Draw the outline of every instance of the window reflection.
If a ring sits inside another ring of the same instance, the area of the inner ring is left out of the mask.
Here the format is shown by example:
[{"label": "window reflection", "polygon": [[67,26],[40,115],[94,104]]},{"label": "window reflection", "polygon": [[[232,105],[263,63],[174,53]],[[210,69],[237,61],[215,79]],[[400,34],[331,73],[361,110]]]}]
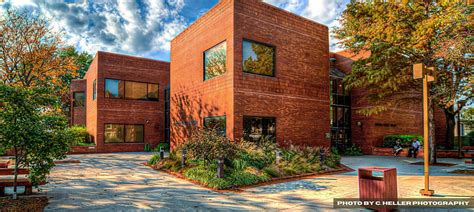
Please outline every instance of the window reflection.
[{"label": "window reflection", "polygon": [[275,54],[274,47],[264,44],[246,40],[244,40],[242,45],[243,51],[243,71],[249,73],[264,75],[269,76],[274,76],[274,71],[275,63],[274,58]]},{"label": "window reflection", "polygon": [[204,52],[204,80],[207,80],[223,74],[226,72],[226,42],[224,42],[219,44]]},{"label": "window reflection", "polygon": [[126,99],[145,100],[147,99],[148,88],[147,87],[147,83],[143,83],[126,81],[125,84],[125,97]]},{"label": "window reflection", "polygon": [[73,102],[73,106],[76,107],[83,107],[85,104],[85,93],[83,92],[74,92],[73,95],[74,100]]},{"label": "window reflection", "polygon": [[276,119],[271,117],[244,117],[244,137],[246,140],[253,141],[259,141],[260,139],[267,138],[273,140],[275,140],[276,136]]}]

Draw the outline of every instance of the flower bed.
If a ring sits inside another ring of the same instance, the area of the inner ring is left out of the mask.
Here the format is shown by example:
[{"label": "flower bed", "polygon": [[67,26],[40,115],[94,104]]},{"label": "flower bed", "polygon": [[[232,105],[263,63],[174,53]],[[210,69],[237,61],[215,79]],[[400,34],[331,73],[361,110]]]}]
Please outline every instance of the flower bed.
[{"label": "flower bed", "polygon": [[0,198],[0,211],[43,211],[44,209],[48,204],[48,198],[43,196],[39,197],[18,197],[18,199],[17,200],[13,200],[8,197]]},{"label": "flower bed", "polygon": [[[183,146],[171,152],[168,158],[162,160],[156,155],[147,163],[155,169],[161,170],[210,188],[219,190],[226,189],[233,189],[278,180],[337,171],[344,170],[340,165],[340,156],[331,152],[328,148],[316,147],[297,147],[293,146],[285,147],[277,147],[274,142],[265,140],[256,143],[243,141],[237,142],[232,142],[223,137],[219,137],[215,132],[203,132],[201,131]],[[224,176],[220,177],[217,176],[218,165],[217,158],[224,158],[223,163],[223,170]],[[182,149],[186,149],[185,154],[187,159],[184,167],[181,165],[182,161]],[[321,162],[320,152],[324,153],[323,161]]]}]

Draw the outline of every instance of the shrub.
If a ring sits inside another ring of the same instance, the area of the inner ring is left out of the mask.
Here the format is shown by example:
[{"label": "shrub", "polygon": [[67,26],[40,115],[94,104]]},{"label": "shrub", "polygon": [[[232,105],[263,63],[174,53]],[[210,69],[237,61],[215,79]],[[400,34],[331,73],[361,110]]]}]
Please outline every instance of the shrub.
[{"label": "shrub", "polygon": [[153,165],[158,164],[156,163],[160,161],[160,159],[159,155],[154,154],[148,162],[149,165]]},{"label": "shrub", "polygon": [[216,131],[212,129],[201,129],[194,132],[189,141],[187,141],[182,147],[186,150],[187,155],[190,160],[202,160],[207,163],[211,163],[218,159],[224,159],[232,160],[236,157],[237,153],[238,147],[235,143],[230,141],[227,137],[221,135]]},{"label": "shrub", "polygon": [[359,156],[363,155],[361,148],[355,144],[352,144],[350,147],[346,148],[345,153],[344,151],[344,155],[349,156]]},{"label": "shrub", "polygon": [[162,147],[165,152],[169,152],[170,150],[170,145],[171,144],[162,142],[160,143],[156,146],[154,151],[157,152],[159,152]]},{"label": "shrub", "polygon": [[409,147],[413,138],[415,138],[419,140],[422,145],[423,145],[423,137],[419,135],[388,135],[384,137],[384,138],[382,147],[391,148],[393,148],[395,145],[397,140],[400,140],[402,147]]},{"label": "shrub", "polygon": [[339,166],[340,164],[341,157],[338,152],[336,148],[332,148],[332,151],[329,151],[329,149],[325,149],[325,154],[324,165],[328,166],[329,167],[335,168]]},{"label": "shrub", "polygon": [[71,137],[72,141],[72,146],[87,146],[94,145],[94,143],[90,141],[90,137],[88,132],[86,128],[81,126],[73,126],[71,127],[66,129],[66,133]]}]

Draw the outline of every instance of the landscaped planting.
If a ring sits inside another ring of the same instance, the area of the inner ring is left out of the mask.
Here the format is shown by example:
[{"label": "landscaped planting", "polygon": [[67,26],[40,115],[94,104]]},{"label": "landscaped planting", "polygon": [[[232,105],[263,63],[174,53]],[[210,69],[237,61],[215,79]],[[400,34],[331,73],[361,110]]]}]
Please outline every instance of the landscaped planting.
[{"label": "landscaped planting", "polygon": [[[331,152],[328,148],[314,147],[299,147],[295,146],[279,147],[272,141],[268,139],[263,139],[258,142],[254,142],[242,141],[234,142],[212,130],[199,130],[195,132],[190,140],[170,153],[169,157],[162,160],[155,154],[150,160],[148,164],[157,169],[169,172],[213,189],[230,189],[285,178],[298,177],[303,175],[314,174],[340,169],[339,165],[340,161],[340,155]],[[223,161],[224,176],[219,178],[217,174],[219,165],[218,161]],[[185,158],[185,164],[183,167],[183,155]]]}]

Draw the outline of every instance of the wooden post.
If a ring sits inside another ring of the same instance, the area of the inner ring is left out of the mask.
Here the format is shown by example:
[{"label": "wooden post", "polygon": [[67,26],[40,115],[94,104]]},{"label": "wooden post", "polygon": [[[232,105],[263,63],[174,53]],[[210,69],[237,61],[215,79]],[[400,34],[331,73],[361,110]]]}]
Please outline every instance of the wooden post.
[{"label": "wooden post", "polygon": [[423,155],[424,157],[424,189],[421,189],[420,192],[423,196],[432,196],[434,193],[434,191],[429,189],[429,142],[430,144],[429,137],[429,117],[428,113],[429,107],[429,100],[428,96],[429,94],[428,81],[428,77],[429,77],[427,73],[423,73],[423,112],[424,134],[424,145],[423,143],[424,151]]},{"label": "wooden post", "polygon": [[320,148],[320,162],[322,166],[324,163],[324,149],[322,148]]},{"label": "wooden post", "polygon": [[186,151],[183,147],[182,152],[182,164],[181,164],[183,168],[186,166]]},{"label": "wooden post", "polygon": [[164,152],[163,147],[160,147],[160,160],[163,160],[164,158]]},{"label": "wooden post", "polygon": [[217,172],[217,177],[220,178],[224,178],[224,161],[223,159],[219,159],[218,161]]}]

